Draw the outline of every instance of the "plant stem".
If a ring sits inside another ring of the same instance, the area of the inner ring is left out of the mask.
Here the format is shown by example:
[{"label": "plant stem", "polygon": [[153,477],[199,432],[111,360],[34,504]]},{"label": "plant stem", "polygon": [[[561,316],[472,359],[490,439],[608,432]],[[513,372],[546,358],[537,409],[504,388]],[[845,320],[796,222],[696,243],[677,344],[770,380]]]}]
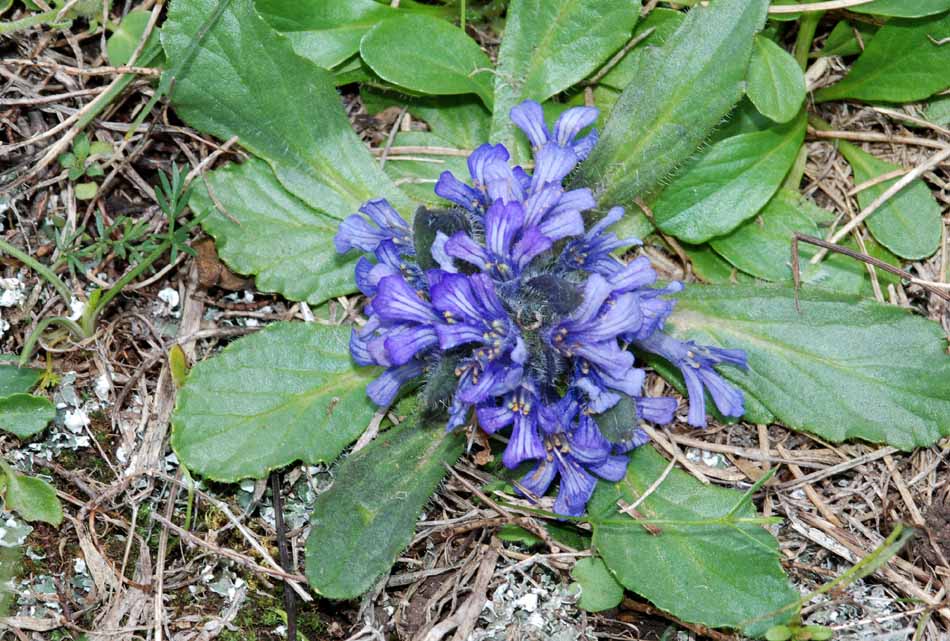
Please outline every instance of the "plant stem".
[{"label": "plant stem", "polygon": [[799,22],[799,29],[794,48],[794,56],[803,71],[806,71],[808,58],[817,27],[824,13],[819,11],[812,13],[807,13],[803,14]]},{"label": "plant stem", "polygon": [[27,363],[40,336],[46,328],[55,323],[61,325],[70,331],[79,341],[86,336],[82,327],[71,319],[64,317],[59,316],[42,319],[36,327],[26,340],[20,355],[19,364],[22,367]]},{"label": "plant stem", "polygon": [[120,278],[114,285],[107,290],[89,311],[83,317],[83,329],[86,336],[92,335],[99,314],[122,290],[127,285],[140,275],[166,252],[171,247],[171,240],[166,240],[154,250],[144,259]]},{"label": "plant stem", "polygon": [[9,34],[41,24],[54,19],[60,9],[52,9],[52,10],[27,16],[18,20],[7,22],[0,22],[0,34]]},{"label": "plant stem", "polygon": [[466,0],[460,0],[460,28],[464,33],[466,26]]},{"label": "plant stem", "polygon": [[1,239],[0,240],[0,251],[9,254],[32,269],[44,278],[53,286],[68,305],[73,296],[71,291],[64,281],[57,276],[50,268],[44,265],[30,255]]}]

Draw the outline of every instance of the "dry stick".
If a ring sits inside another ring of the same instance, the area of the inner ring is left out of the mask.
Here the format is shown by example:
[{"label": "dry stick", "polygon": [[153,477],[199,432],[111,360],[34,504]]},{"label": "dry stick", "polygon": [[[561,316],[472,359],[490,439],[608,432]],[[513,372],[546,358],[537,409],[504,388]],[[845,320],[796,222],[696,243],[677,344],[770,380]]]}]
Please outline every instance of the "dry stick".
[{"label": "dry stick", "polygon": [[[288,574],[275,562],[269,553],[239,519],[232,513],[227,504],[213,496],[195,488],[195,493],[218,509],[231,521],[248,543],[264,560],[274,570],[266,570],[266,573],[282,578],[288,582],[302,600],[309,602],[314,599],[297,582],[301,580],[306,581],[305,577]],[[182,485],[182,482],[158,470],[150,470],[148,474]],[[203,337],[204,332],[197,332],[193,334],[178,338],[178,342],[183,343]]]},{"label": "dry stick", "polygon": [[[292,570],[288,547],[283,514],[283,509],[281,493],[282,477],[280,470],[275,470],[271,475],[271,485],[275,515],[275,527],[281,567],[288,572]],[[287,621],[287,638],[291,641],[297,641],[297,617],[295,596],[291,587],[285,582],[283,588],[283,595]]]},{"label": "dry stick", "polygon": [[[933,155],[924,163],[916,167],[884,192],[854,218],[837,231],[829,240],[832,244],[838,242],[911,182],[950,157],[950,145],[946,145],[942,151]],[[826,255],[828,247],[818,252],[811,260],[811,264],[817,264]]]},{"label": "dry stick", "polygon": [[817,471],[795,480],[781,483],[777,487],[778,490],[788,490],[844,472],[854,468],[874,461],[898,452],[897,448],[891,446],[887,446],[873,451],[854,459],[849,460],[825,469]]},{"label": "dry stick", "polygon": [[668,440],[661,434],[651,426],[645,423],[640,426],[655,443],[659,445],[696,478],[705,485],[710,485],[710,479],[690,461],[685,456],[674,442]]},{"label": "dry stick", "polygon": [[871,106],[870,109],[891,117],[911,122],[923,127],[929,128],[946,136],[950,136],[950,130],[937,124],[930,122],[926,120],[903,112],[882,107],[877,107]]},{"label": "dry stick", "polygon": [[908,510],[913,521],[913,525],[919,527],[924,525],[925,521],[914,499],[899,470],[894,463],[892,456],[889,455],[884,457],[884,462],[891,475],[893,481]]},{"label": "dry stick", "polygon": [[821,130],[809,129],[809,137],[820,139],[837,139],[864,142],[880,142],[885,143],[914,145],[939,149],[945,149],[948,145],[939,141],[911,136],[901,136],[872,132],[859,132],[835,130]]},{"label": "dry stick", "polygon": [[[827,506],[818,493],[810,483],[804,485],[804,490],[807,497],[811,502],[826,519],[837,527],[842,527],[842,523]],[[796,465],[789,464],[788,467],[795,479],[800,479],[805,476],[802,470]],[[787,456],[788,452],[783,448],[781,444],[777,444],[777,449]]]},{"label": "dry stick", "polygon": [[794,289],[794,295],[796,310],[800,311],[799,290],[801,286],[799,269],[800,261],[798,242],[803,241],[823,248],[822,251],[831,251],[842,254],[874,266],[890,273],[911,281],[944,300],[950,302],[950,293],[944,292],[938,287],[916,278],[908,272],[876,258],[852,250],[818,238],[796,232],[793,236],[792,243],[792,265]]},{"label": "dry stick", "polygon": [[132,74],[158,77],[162,70],[148,67],[124,66],[117,67],[101,66],[94,69],[84,69],[62,65],[57,63],[24,59],[8,59],[1,62],[4,64],[27,66],[52,69],[71,75],[97,76],[98,75],[117,75]]}]

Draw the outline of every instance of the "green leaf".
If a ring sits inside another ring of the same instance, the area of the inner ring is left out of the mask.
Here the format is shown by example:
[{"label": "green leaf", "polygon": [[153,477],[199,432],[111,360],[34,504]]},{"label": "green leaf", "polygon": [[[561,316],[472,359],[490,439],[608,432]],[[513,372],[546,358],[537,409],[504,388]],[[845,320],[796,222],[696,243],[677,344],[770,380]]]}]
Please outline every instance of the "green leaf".
[{"label": "green leaf", "polygon": [[522,527],[511,524],[504,524],[498,530],[496,535],[500,541],[517,543],[528,548],[539,545],[544,542],[541,538]]},{"label": "green leaf", "polygon": [[854,33],[855,29],[861,37],[861,41],[865,47],[876,32],[875,26],[862,22],[855,22],[853,25],[847,21],[839,21],[832,30],[819,53],[819,57],[834,56],[848,56],[860,54],[863,50]]},{"label": "green leaf", "polygon": [[637,507],[661,532],[654,535],[635,520],[618,511],[618,501],[633,503],[663,474],[668,462],[651,447],[641,447],[631,455],[626,477],[617,484],[599,483],[587,509],[594,532],[593,544],[616,579],[625,587],[644,596],[660,608],[684,620],[709,626],[737,628],[750,636],[762,635],[772,625],[789,621],[796,612],[798,593],[789,583],[781,568],[777,543],[762,527],[754,522],[755,510],[741,492],[702,484],[677,468]]},{"label": "green leaf", "polygon": [[344,2],[300,2],[296,0],[256,0],[255,5],[258,12],[273,28],[287,36],[297,54],[310,60],[327,70],[344,61],[358,51],[360,39],[374,25],[396,13],[395,9],[371,0],[348,0]]},{"label": "green leaf", "polygon": [[598,612],[617,607],[623,599],[623,588],[611,574],[603,560],[597,557],[579,558],[571,572],[572,579],[580,586],[581,596],[577,603],[578,607],[589,612]]},{"label": "green leaf", "polygon": [[272,27],[286,36],[297,54],[312,61],[325,69],[331,69],[358,52],[360,40],[365,33],[377,23],[401,12],[420,12],[436,15],[444,15],[448,12],[442,7],[404,3],[397,9],[372,0],[348,0],[344,2],[300,2],[296,0],[255,0],[255,9]]},{"label": "green leaf", "polygon": [[179,116],[197,129],[224,139],[237,135],[242,145],[270,163],[281,184],[308,204],[341,219],[371,198],[386,197],[395,207],[410,210],[411,204],[383,173],[350,126],[330,73],[317,65],[294,54],[290,44],[255,13],[251,0],[231,0],[192,53],[192,44],[204,22],[215,13],[219,0],[174,0],[160,35],[172,69],[184,62],[182,72],[176,77],[172,102]]},{"label": "green leaf", "polygon": [[783,123],[792,120],[799,112],[805,98],[805,83],[803,73],[796,60],[786,51],[770,39],[759,35],[754,38],[754,46],[748,73],[747,95],[760,112],[774,121]]},{"label": "green leaf", "polygon": [[794,122],[761,131],[737,135],[715,143],[687,164],[671,184],[662,191],[653,205],[654,221],[660,229],[687,242],[698,243],[729,232],[758,212],[779,188],[784,177],[794,162],[804,138],[806,124],[803,112]]},{"label": "green leaf", "polygon": [[872,14],[884,16],[911,18],[921,17],[941,13],[950,9],[950,0],[877,0],[871,3],[849,7],[849,10],[858,13]]},{"label": "green leaf", "polygon": [[409,418],[400,425],[385,432],[369,445],[340,464],[333,486],[317,497],[311,522],[311,529],[306,548],[306,571],[310,584],[323,596],[335,599],[355,598],[369,589],[380,575],[387,571],[410,541],[420,512],[446,472],[445,465],[452,465],[461,454],[465,440],[461,429],[447,434],[442,425],[424,426]]},{"label": "green leaf", "polygon": [[492,140],[506,144],[515,156],[516,161],[524,161],[515,143],[515,129],[509,118],[509,110],[527,98],[541,103],[576,84],[599,68],[611,54],[622,47],[629,38],[639,15],[641,0],[513,0],[508,7],[506,24],[498,56],[498,68],[494,82],[496,105],[493,116]]},{"label": "green leaf", "polygon": [[413,91],[434,95],[477,94],[488,108],[492,107],[493,96],[490,60],[477,44],[460,29],[440,19],[423,15],[401,14],[380,22],[364,35],[360,43],[360,53],[365,62],[384,80]]},{"label": "green leaf", "polygon": [[25,393],[17,393],[0,398],[0,429],[10,432],[21,438],[27,438],[42,431],[56,415],[56,408],[47,398],[35,396]]},{"label": "green leaf", "polygon": [[726,366],[720,371],[790,427],[811,432],[836,443],[855,437],[908,450],[918,446],[926,447],[950,433],[950,398],[945,381],[950,380],[950,358],[946,353],[947,341],[938,325],[899,308],[808,287],[800,290],[801,312],[796,311],[791,287],[735,286],[688,286],[680,295],[668,325],[676,336],[722,347],[744,349],[750,366],[746,372]]},{"label": "green leaf", "polygon": [[75,185],[75,195],[78,200],[90,200],[95,198],[97,191],[97,184],[93,182],[83,182]]},{"label": "green leaf", "polygon": [[[326,213],[310,207],[283,188],[266,162],[252,159],[240,165],[229,165],[206,174],[206,182],[200,181],[191,198],[190,205],[206,231],[215,238],[218,254],[227,265],[238,273],[255,275],[257,289],[267,292],[278,292],[292,300],[304,300],[313,305],[354,290],[353,273],[355,256],[343,257],[335,252],[333,241],[339,221]],[[217,200],[227,213],[220,212],[208,193],[206,184],[210,186]]]},{"label": "green leaf", "polygon": [[4,492],[4,506],[6,510],[15,512],[28,522],[41,521],[57,526],[62,522],[63,512],[54,488],[44,480],[20,474],[15,471],[5,461],[0,461],[0,465],[6,478],[6,486]]},{"label": "green leaf", "polygon": [[355,368],[348,352],[349,328],[303,323],[275,323],[255,334],[236,340],[214,358],[195,364],[178,396],[171,442],[180,460],[192,471],[219,481],[232,482],[245,477],[264,478],[272,471],[300,459],[311,464],[333,460],[364,431],[376,408],[365,395],[365,386],[377,374],[373,368]]},{"label": "green leaf", "polygon": [[[35,386],[42,376],[43,370],[35,368],[24,367],[20,367],[10,364],[0,364],[0,396],[6,396],[13,394],[29,391]],[[17,356],[5,355],[5,358],[17,358]]]},{"label": "green leaf", "polygon": [[[807,202],[796,191],[780,190],[756,217],[744,223],[730,234],[710,241],[716,252],[736,267],[763,280],[789,282],[791,278],[791,251],[793,234],[797,232],[814,236],[821,236],[818,223],[829,223],[835,216]],[[816,266],[807,262],[818,250],[814,246],[801,242],[799,247],[802,284],[817,286],[847,294],[872,294],[866,267],[858,261],[839,254],[832,254]],[[870,239],[865,241],[868,250],[873,256],[900,266],[894,257]],[[891,279],[891,275],[878,271],[878,277],[884,283]],[[728,279],[718,279],[713,282],[728,282]],[[814,217],[820,214],[819,221]]]},{"label": "green leaf", "polygon": [[[875,238],[898,256],[914,260],[931,256],[939,247],[942,231],[942,211],[926,183],[920,179],[916,179],[891,198],[879,209],[866,219],[866,225]],[[839,150],[852,166],[855,183],[859,184],[900,168],[900,166],[880,160],[845,141],[839,141]],[[898,177],[864,189],[856,195],[862,208],[866,208],[897,181]]]},{"label": "green leaf", "polygon": [[590,186],[602,208],[626,203],[636,196],[645,196],[656,189],[660,182],[694,153],[701,143],[729,112],[742,94],[754,34],[764,24],[768,0],[718,0],[691,10],[680,27],[661,47],[645,50],[637,70],[636,80],[625,89],[611,113],[599,142],[588,159],[579,168],[572,185]]},{"label": "green leaf", "polygon": [[[107,40],[106,49],[109,64],[113,66],[122,66],[128,64],[133,53],[141,40],[151,16],[151,11],[145,10],[135,10],[130,12],[123,17],[119,26]],[[159,29],[153,29],[145,46],[157,45]]]},{"label": "green leaf", "polygon": [[[646,48],[661,46],[681,25],[685,17],[684,13],[676,10],[661,8],[655,8],[644,18],[637,23],[633,33],[633,39],[643,37],[641,41],[620,60],[601,80],[599,85],[610,87],[618,94],[637,79],[638,68]],[[653,29],[650,33],[644,37],[646,31]]]},{"label": "green leaf", "polygon": [[950,13],[942,16],[916,20],[894,19],[885,24],[866,47],[862,55],[855,61],[847,75],[835,84],[818,90],[814,95],[817,102],[849,98],[868,101],[904,102],[924,99],[950,86],[950,80],[946,71],[950,63],[950,47],[937,45],[931,38],[938,40],[950,36]]}]

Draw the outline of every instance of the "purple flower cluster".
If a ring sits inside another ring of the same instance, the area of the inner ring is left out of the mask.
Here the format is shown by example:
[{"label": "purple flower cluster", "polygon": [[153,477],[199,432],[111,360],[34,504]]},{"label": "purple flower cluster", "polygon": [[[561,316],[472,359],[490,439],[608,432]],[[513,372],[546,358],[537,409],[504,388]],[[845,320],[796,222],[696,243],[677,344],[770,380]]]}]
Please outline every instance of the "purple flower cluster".
[{"label": "purple flower cluster", "polygon": [[[639,422],[670,423],[678,404],[673,398],[643,396],[644,370],[636,367],[631,346],[666,359],[682,371],[689,397],[689,424],[705,426],[705,392],[724,415],[741,416],[744,397],[712,368],[721,362],[745,367],[745,354],[676,340],[661,331],[674,303],[666,296],[682,289],[679,283],[654,288],[657,275],[645,256],[623,263],[612,252],[640,241],[619,239],[607,229],[624,215],[617,206],[587,230],[583,214],[597,204],[588,188],[565,190],[561,182],[589,155],[597,140],[596,132],[579,135],[596,121],[598,110],[582,106],[565,111],[550,131],[538,102],[526,101],[511,110],[512,121],[526,134],[534,150],[534,173],[509,164],[509,151],[502,145],[483,144],[468,157],[470,183],[444,171],[434,190],[452,205],[443,210],[418,210],[412,227],[383,199],[371,201],[341,223],[335,242],[338,252],[360,249],[376,258],[361,257],[356,267],[356,283],[368,298],[366,323],[351,334],[351,353],[358,364],[383,366],[386,370],[366,388],[369,396],[378,406],[389,406],[406,386],[418,384],[426,411],[445,411],[450,430],[475,420],[488,434],[509,430],[502,463],[510,469],[531,461],[534,467],[521,480],[519,489],[528,496],[543,496],[558,477],[559,489],[554,508],[560,515],[582,515],[598,477],[617,482],[626,472],[627,452],[647,441]],[[625,428],[607,438],[597,420],[621,405],[627,409]]]}]

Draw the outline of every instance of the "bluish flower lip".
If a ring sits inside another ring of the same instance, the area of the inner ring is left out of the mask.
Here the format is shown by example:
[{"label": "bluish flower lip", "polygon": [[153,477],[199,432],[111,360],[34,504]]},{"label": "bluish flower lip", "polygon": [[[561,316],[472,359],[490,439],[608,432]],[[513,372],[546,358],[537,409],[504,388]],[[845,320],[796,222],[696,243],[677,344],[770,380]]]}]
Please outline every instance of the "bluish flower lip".
[{"label": "bluish flower lip", "polygon": [[660,331],[675,302],[667,296],[682,288],[677,282],[655,289],[656,273],[645,256],[625,264],[613,254],[640,241],[618,238],[609,228],[624,216],[618,206],[585,232],[583,213],[597,206],[589,188],[565,191],[561,180],[589,154],[597,139],[596,132],[579,136],[597,120],[596,108],[568,108],[549,130],[540,105],[528,100],[510,114],[532,143],[535,159],[533,174],[509,163],[509,151],[502,145],[482,144],[468,157],[469,184],[444,171],[436,184],[436,193],[464,211],[465,230],[450,235],[437,230],[430,247],[419,247],[419,255],[431,256],[438,268],[420,270],[409,226],[384,199],[370,201],[342,222],[334,241],[338,252],[355,248],[374,255],[375,261],[362,257],[355,266],[357,285],[368,298],[365,325],[351,333],[350,350],[357,364],[382,366],[386,370],[366,388],[370,398],[381,407],[393,402],[403,387],[427,371],[455,375],[457,382],[449,403],[446,430],[457,429],[474,418],[485,432],[511,431],[501,462],[510,468],[531,460],[538,461],[520,485],[528,495],[541,496],[561,477],[554,509],[564,515],[582,515],[598,477],[616,482],[626,473],[627,452],[649,440],[641,428],[626,431],[621,442],[609,442],[593,418],[627,397],[635,403],[637,419],[661,424],[671,421],[678,405],[676,399],[642,397],[645,371],[635,366],[629,343],[667,358],[683,371],[689,398],[689,421],[694,424],[705,424],[704,395],[707,391],[721,412],[740,415],[744,397],[713,369],[717,364],[746,366],[742,351],[705,348],[670,338]]}]

